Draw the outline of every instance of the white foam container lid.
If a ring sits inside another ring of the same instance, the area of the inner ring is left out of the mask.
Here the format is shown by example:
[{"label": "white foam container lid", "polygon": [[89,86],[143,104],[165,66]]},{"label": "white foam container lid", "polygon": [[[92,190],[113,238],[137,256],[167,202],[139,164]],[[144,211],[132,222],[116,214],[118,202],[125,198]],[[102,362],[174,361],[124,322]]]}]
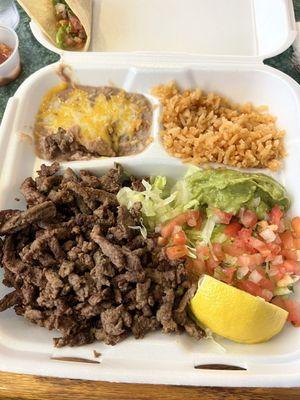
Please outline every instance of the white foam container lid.
[{"label": "white foam container lid", "polygon": [[[286,130],[286,146],[288,153],[282,171],[272,175],[285,185],[292,198],[291,214],[300,214],[299,172],[300,168],[300,89],[296,82],[284,74],[263,64],[263,59],[281,52],[291,44],[296,35],[292,0],[187,0],[181,2],[173,0],[94,0],[94,15],[101,15],[94,29],[101,29],[101,47],[87,53],[60,52],[49,43],[32,22],[31,27],[36,38],[46,47],[60,53],[63,61],[71,66],[74,79],[83,84],[96,86],[113,84],[129,91],[144,93],[155,105],[158,101],[148,94],[153,85],[175,80],[183,87],[200,87],[205,90],[218,92],[237,102],[251,101],[255,105],[268,104],[271,113],[278,117],[278,125]],[[185,335],[164,335],[159,332],[147,335],[143,340],[128,339],[113,347],[98,342],[83,347],[54,349],[51,338],[57,334],[36,326],[8,310],[0,314],[0,370],[49,376],[112,381],[185,385],[240,386],[300,386],[300,330],[287,324],[283,331],[269,342],[255,345],[240,345],[220,338],[224,351],[207,340],[198,342]],[[21,133],[31,133],[37,111],[43,95],[59,81],[56,72],[58,62],[39,70],[28,78],[9,101],[2,123],[0,133],[0,209],[25,207],[24,203],[15,201],[21,181],[28,176],[33,176],[42,161],[35,156],[32,144],[22,138]],[[159,107],[155,107],[152,129],[153,143],[142,153],[135,156],[63,163],[61,167],[86,168],[100,174],[117,161],[136,174],[162,174],[177,178],[188,168],[178,160],[167,155],[159,140]],[[100,364],[88,364],[58,361],[50,358],[65,356],[93,359],[93,349],[101,353]],[[246,370],[201,370],[193,367],[204,364],[228,364],[242,367]],[[9,291],[0,283],[0,297]],[[295,296],[300,299],[300,288],[297,288]]]}]

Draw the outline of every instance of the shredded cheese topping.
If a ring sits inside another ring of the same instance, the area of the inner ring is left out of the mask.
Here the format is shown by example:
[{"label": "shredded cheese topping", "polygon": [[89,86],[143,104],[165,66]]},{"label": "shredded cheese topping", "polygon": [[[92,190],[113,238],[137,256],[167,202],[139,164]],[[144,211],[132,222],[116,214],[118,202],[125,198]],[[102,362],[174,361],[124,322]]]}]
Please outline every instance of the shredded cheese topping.
[{"label": "shredded cheese topping", "polygon": [[63,98],[59,95],[68,88],[66,83],[62,83],[49,91],[44,97],[37,118],[37,125],[41,126],[51,133],[55,133],[60,128],[67,130],[77,124],[80,128],[80,135],[85,140],[93,140],[100,138],[111,145],[117,145],[119,138],[124,135],[131,137],[137,132],[142,123],[142,112],[145,104],[130,97],[126,96],[126,92],[121,90],[107,98],[103,93],[99,92],[91,102],[90,93],[82,88],[76,87],[64,93]]}]

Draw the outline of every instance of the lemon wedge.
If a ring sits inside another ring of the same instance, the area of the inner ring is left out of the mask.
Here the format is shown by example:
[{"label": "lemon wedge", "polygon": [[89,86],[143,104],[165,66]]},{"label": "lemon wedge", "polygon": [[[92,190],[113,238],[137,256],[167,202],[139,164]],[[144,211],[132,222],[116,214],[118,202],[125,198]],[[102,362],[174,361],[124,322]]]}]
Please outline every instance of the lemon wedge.
[{"label": "lemon wedge", "polygon": [[197,291],[190,303],[190,309],[196,320],[201,324],[208,328],[213,332],[228,339],[241,343],[253,344],[267,341],[281,331],[288,317],[288,312],[270,303],[259,297],[256,297],[234,287],[228,285],[208,275],[205,275],[199,282],[199,286]]}]

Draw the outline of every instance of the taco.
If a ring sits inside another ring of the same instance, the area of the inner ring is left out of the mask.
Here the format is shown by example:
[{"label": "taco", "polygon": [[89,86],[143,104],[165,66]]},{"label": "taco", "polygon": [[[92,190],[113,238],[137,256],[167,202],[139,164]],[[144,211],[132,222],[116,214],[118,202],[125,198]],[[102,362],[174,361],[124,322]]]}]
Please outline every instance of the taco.
[{"label": "taco", "polygon": [[78,51],[87,51],[91,40],[92,18],[92,0],[17,0],[20,4],[35,23],[37,23],[42,31],[51,41],[57,47],[65,50]]}]

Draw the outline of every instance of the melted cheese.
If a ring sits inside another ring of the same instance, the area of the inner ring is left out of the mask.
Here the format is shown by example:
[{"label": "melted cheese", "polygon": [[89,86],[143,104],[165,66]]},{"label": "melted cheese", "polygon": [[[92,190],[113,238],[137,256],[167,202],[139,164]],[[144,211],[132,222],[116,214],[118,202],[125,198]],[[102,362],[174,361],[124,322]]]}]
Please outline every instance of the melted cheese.
[{"label": "melted cheese", "polygon": [[63,99],[58,95],[66,89],[67,85],[63,83],[50,90],[45,96],[41,105],[37,119],[37,124],[54,133],[60,128],[67,130],[75,125],[80,126],[80,135],[85,140],[93,140],[100,138],[112,145],[117,146],[118,138],[124,135],[131,137],[138,129],[142,123],[141,116],[142,110],[138,103],[125,96],[125,92],[121,91],[107,99],[104,94],[100,93],[97,95],[93,102],[89,98],[89,93],[81,88],[74,88],[69,91],[62,93]]}]

